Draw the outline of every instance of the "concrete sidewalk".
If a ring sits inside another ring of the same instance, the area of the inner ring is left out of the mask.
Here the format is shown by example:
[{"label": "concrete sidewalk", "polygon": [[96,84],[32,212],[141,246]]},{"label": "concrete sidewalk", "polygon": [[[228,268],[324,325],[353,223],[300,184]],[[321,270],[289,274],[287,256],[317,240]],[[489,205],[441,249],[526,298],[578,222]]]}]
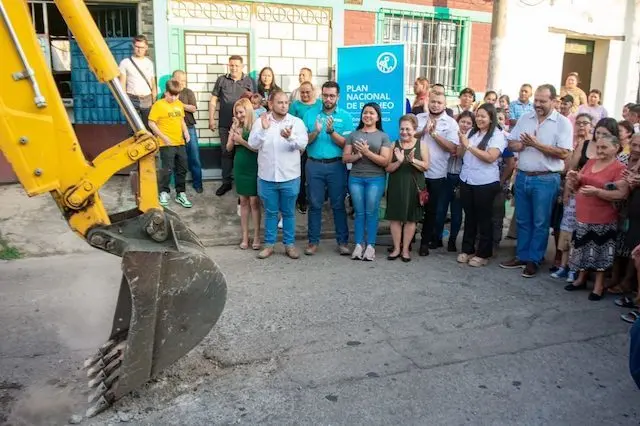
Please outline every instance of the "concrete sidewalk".
[{"label": "concrete sidewalk", "polygon": [[[95,250],[71,231],[53,200],[50,196],[28,197],[20,185],[0,185],[0,197],[2,204],[0,211],[0,235],[12,246],[18,249],[23,256],[45,256],[55,254],[63,254],[89,252]],[[240,243],[240,220],[237,214],[237,198],[233,190],[222,197],[216,197],[215,191],[221,182],[210,181],[204,183],[204,192],[200,195],[190,188],[186,189],[194,207],[186,210],[172,200],[169,208],[178,213],[201,239],[206,246],[235,245]],[[135,207],[135,201],[127,176],[114,176],[99,192],[110,214]],[[327,202],[323,210],[322,239],[330,239],[334,237],[332,213],[329,206]],[[297,213],[296,238],[306,241],[307,236],[307,216]],[[380,225],[380,235],[388,234],[388,225],[383,220]],[[350,231],[353,232],[353,223],[350,219]]]}]

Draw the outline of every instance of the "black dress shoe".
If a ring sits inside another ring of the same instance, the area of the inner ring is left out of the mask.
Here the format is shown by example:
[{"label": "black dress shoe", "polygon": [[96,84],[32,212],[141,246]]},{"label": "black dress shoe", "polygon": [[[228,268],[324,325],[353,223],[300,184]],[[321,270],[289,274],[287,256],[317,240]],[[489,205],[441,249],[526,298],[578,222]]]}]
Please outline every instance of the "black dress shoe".
[{"label": "black dress shoe", "polygon": [[198,194],[203,193],[203,188],[201,187],[197,187],[199,188],[195,188],[195,190]]},{"label": "black dress shoe", "polygon": [[402,261],[406,263],[410,262],[411,261],[411,257],[407,257],[401,256]]},{"label": "black dress shoe", "polygon": [[457,249],[456,245],[455,240],[450,240],[448,243],[447,247],[447,251],[450,252],[457,252]]},{"label": "black dress shoe", "polygon": [[400,253],[396,254],[398,255],[392,256],[390,253],[387,257],[388,260],[393,261],[391,260],[396,260],[399,256],[400,258]]},{"label": "black dress shoe", "polygon": [[419,249],[419,256],[428,256],[429,254],[429,247],[426,245],[421,245]]},{"label": "black dress shoe", "polygon": [[588,297],[588,300],[593,301],[598,301],[602,299],[603,297],[603,295],[599,295],[593,292],[591,292]]},{"label": "black dress shoe", "polygon": [[564,287],[565,290],[568,291],[573,291],[582,290],[586,289],[586,282],[579,285],[569,284]]},{"label": "black dress shoe", "polygon": [[428,248],[431,249],[436,249],[444,246],[441,240],[438,241],[433,241],[429,243]]},{"label": "black dress shoe", "polygon": [[217,189],[216,194],[218,196],[222,196],[232,189],[232,185],[229,183],[224,183]]}]

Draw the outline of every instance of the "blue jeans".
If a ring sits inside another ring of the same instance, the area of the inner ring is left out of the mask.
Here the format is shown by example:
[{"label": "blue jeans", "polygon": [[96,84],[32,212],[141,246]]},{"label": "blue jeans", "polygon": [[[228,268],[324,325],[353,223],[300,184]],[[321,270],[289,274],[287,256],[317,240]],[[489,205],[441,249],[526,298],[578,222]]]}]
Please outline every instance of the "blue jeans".
[{"label": "blue jeans", "polygon": [[[355,214],[354,229],[354,239],[356,244],[375,246],[378,228],[378,213],[381,199],[384,193],[386,180],[385,176],[373,177],[359,177],[351,175],[349,178],[349,190],[353,204]],[[365,239],[365,229],[366,231],[366,242]]]},{"label": "blue jeans", "polygon": [[518,234],[516,256],[520,261],[540,264],[543,260],[547,249],[552,210],[557,198],[560,185],[560,173],[553,173],[535,176],[529,176],[518,170],[515,183],[515,201],[517,206],[516,213],[517,230]]},{"label": "blue jeans", "polygon": [[421,233],[421,246],[426,246],[430,243],[434,244],[441,241],[446,217],[447,202],[447,178],[444,177],[435,179],[425,178],[427,189],[429,193],[429,200],[424,209],[424,216],[423,225]]},{"label": "blue jeans", "polygon": [[[443,217],[446,218],[446,212],[450,205],[451,216],[450,231],[449,241],[456,241],[458,235],[461,227],[463,216],[463,210],[461,200],[460,198],[455,196],[456,189],[460,186],[461,183],[459,174],[452,174],[448,173],[447,178],[443,202],[443,207],[440,211],[441,216],[437,217],[437,221],[442,220],[444,221]],[[440,235],[440,239],[442,239],[442,232]]]},{"label": "blue jeans", "polygon": [[345,200],[347,188],[347,178],[346,167],[341,160],[330,163],[323,163],[309,158],[306,163],[307,199],[309,204],[308,217],[308,239],[310,244],[318,244],[320,239],[322,216],[322,208],[325,198],[325,191],[328,195],[333,212],[337,244],[343,245],[348,243],[349,234],[345,204]]},{"label": "blue jeans", "polygon": [[188,167],[192,177],[192,184],[195,190],[196,189],[202,188],[202,172],[199,151],[197,132],[195,127],[188,127],[188,131],[190,136],[190,142],[186,144]]},{"label": "blue jeans", "polygon": [[295,239],[295,206],[300,187],[300,177],[284,182],[272,182],[258,179],[258,193],[263,203],[265,214],[265,228],[264,245],[268,247],[275,245],[278,231],[278,214],[282,214],[283,224],[283,245],[288,246],[294,245]]}]

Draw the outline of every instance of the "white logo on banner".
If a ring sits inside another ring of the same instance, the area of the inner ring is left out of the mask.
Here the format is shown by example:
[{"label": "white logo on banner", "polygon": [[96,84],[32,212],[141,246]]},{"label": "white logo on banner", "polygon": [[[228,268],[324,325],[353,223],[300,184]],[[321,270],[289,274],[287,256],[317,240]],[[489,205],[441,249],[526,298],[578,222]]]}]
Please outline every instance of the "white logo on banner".
[{"label": "white logo on banner", "polygon": [[392,53],[388,52],[383,52],[378,56],[376,65],[379,71],[386,74],[393,72],[396,68],[398,63],[396,56]]}]

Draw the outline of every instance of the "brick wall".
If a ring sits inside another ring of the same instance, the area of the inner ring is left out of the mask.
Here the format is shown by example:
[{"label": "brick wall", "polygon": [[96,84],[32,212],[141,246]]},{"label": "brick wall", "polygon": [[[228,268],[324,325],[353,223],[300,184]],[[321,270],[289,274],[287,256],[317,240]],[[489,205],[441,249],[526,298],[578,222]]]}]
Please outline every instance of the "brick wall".
[{"label": "brick wall", "polygon": [[352,45],[371,44],[375,43],[376,14],[371,12],[351,11],[345,11],[345,24],[344,45]]},{"label": "brick wall", "polygon": [[494,88],[486,88],[489,55],[491,38],[490,39],[491,28],[491,24],[481,23],[472,23],[471,34],[469,70],[468,85],[477,91],[481,91]]},{"label": "brick wall", "polygon": [[139,4],[138,11],[139,18],[138,21],[138,33],[141,33],[145,35],[149,41],[149,56],[154,58],[154,43],[153,24],[154,20],[153,13],[153,0],[141,0]]},{"label": "brick wall", "polygon": [[492,12],[492,0],[388,0],[392,2],[405,3],[428,6],[441,7],[446,8],[470,10],[488,12]]}]

